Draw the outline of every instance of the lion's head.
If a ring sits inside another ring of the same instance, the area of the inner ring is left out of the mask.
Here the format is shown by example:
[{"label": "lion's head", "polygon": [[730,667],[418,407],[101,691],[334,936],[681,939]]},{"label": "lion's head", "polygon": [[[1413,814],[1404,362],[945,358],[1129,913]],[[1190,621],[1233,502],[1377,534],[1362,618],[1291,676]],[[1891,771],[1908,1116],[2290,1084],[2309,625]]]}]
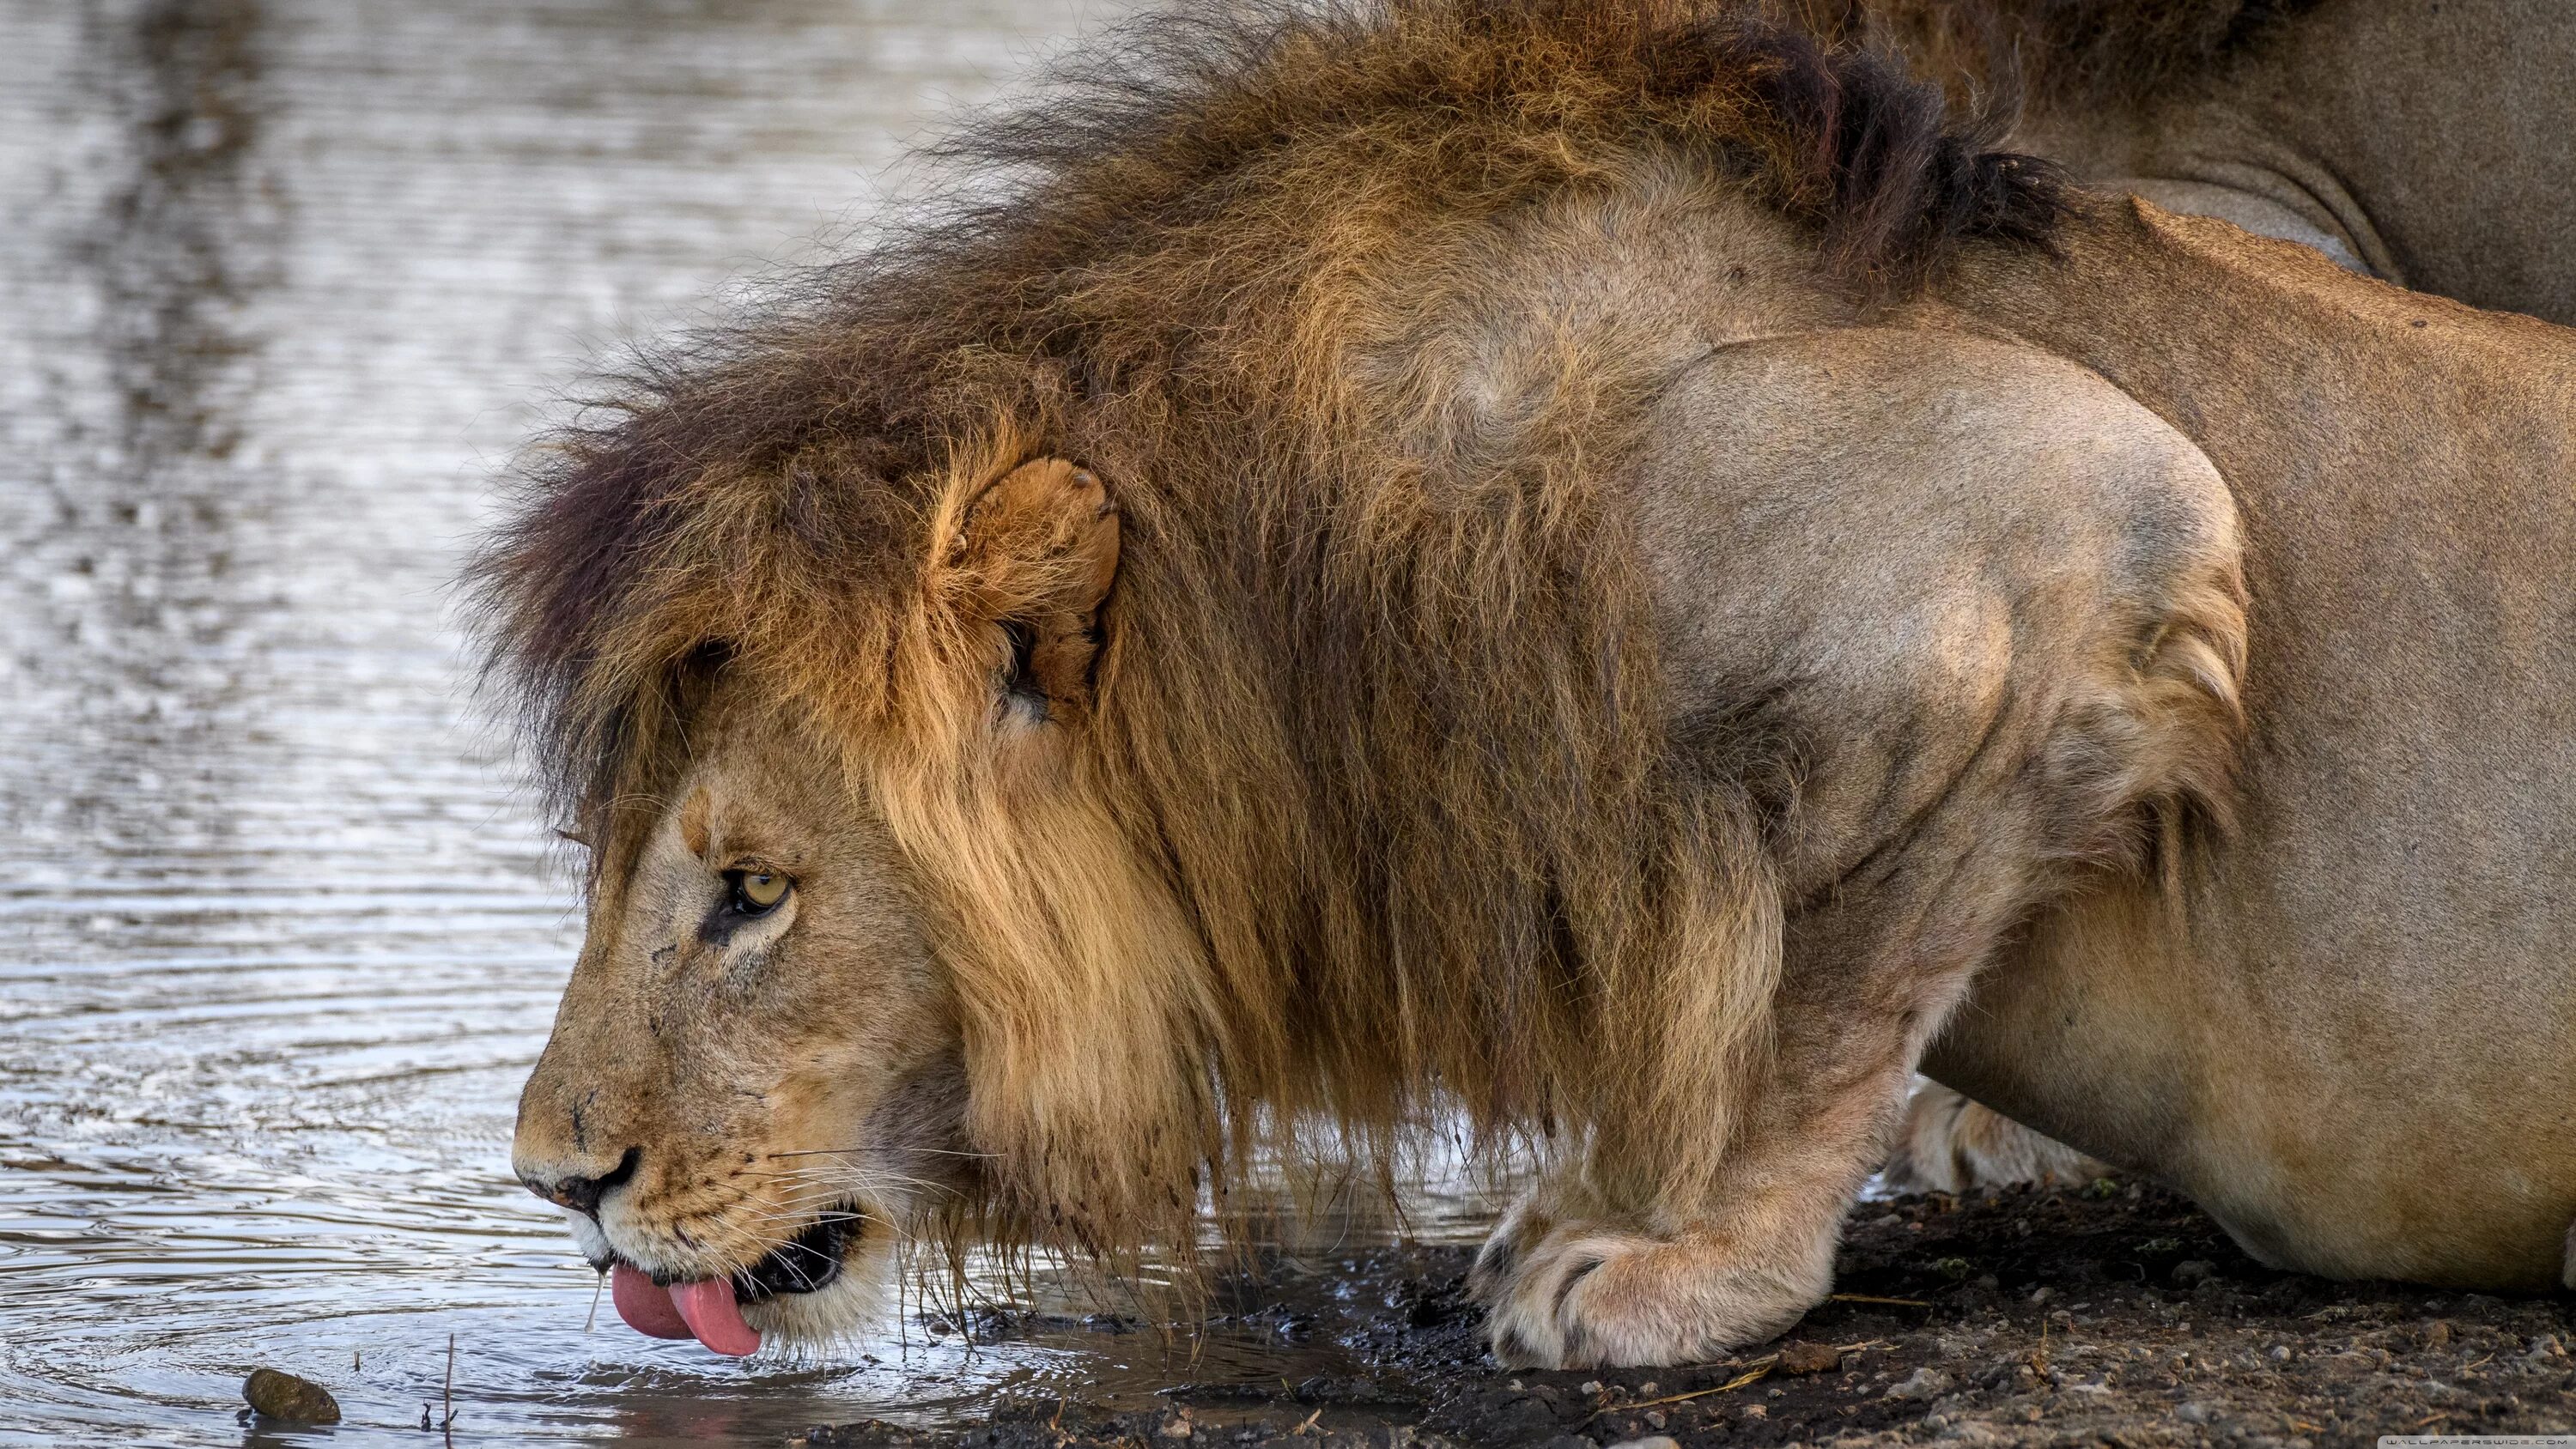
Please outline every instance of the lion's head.
[{"label": "lion's head", "polygon": [[[957,1010],[928,938],[919,890],[880,816],[843,780],[835,748],[808,725],[739,695],[710,698],[695,717],[696,759],[672,781],[667,810],[616,843],[624,854],[594,908],[592,933],[548,1049],[523,1098],[517,1155],[522,1176],[568,1208],[584,1251],[598,1263],[622,1263],[617,1304],[638,1327],[679,1335],[690,1325],[644,1275],[670,1283],[727,1279],[764,1328],[823,1327],[848,1318],[888,1257],[900,1226],[971,1189],[974,1175],[961,1125],[966,1096]],[[686,1303],[698,1332],[716,1347],[748,1347],[739,1329]]]},{"label": "lion's head", "polygon": [[[1188,1214],[1196,1196],[1175,1191],[1210,1154],[1207,1048],[1219,1030],[1195,936],[1177,897],[1122,830],[1085,746],[1097,689],[1099,611],[1118,563],[1119,515],[1096,476],[1059,459],[1037,459],[994,479],[969,472],[930,534],[917,608],[900,640],[901,707],[855,732],[755,664],[700,653],[670,675],[677,732],[649,792],[617,803],[602,842],[590,934],[551,1041],[524,1095],[516,1157],[524,1180],[567,1208],[593,1259],[621,1265],[618,1306],[638,1325],[740,1350],[765,1329],[822,1331],[853,1317],[898,1243],[926,1233],[1041,1237],[1104,1253]],[[707,1302],[655,1284],[726,1286]]]},{"label": "lion's head", "polygon": [[[1943,128],[1939,98],[1874,60],[1687,5],[1411,1],[1157,25],[1158,59],[1102,68],[979,141],[1012,185],[831,272],[819,297],[640,374],[608,422],[558,439],[484,564],[490,627],[570,832],[592,842],[589,939],[522,1107],[516,1165],[618,1277],[630,1321],[725,1346],[848,1323],[860,1265],[903,1242],[991,1236],[1111,1259],[1154,1241],[1186,1254],[1198,1208],[1264,1150],[1328,1133],[1374,1150],[1441,1105],[1493,1142],[1545,1137],[1618,1201],[1705,1185],[1768,1040],[1786,906],[1762,840],[1778,770],[1712,771],[1727,749],[1773,747],[1723,718],[1686,722],[1715,752],[1676,753],[1647,574],[1619,478],[1663,382],[1717,331],[1838,324],[1891,301],[1960,246],[2037,242],[2061,207],[2045,173]],[[1507,256],[1573,207],[1607,253],[1659,267],[1678,242],[1720,282],[1665,319],[1556,278],[1503,306]]]}]

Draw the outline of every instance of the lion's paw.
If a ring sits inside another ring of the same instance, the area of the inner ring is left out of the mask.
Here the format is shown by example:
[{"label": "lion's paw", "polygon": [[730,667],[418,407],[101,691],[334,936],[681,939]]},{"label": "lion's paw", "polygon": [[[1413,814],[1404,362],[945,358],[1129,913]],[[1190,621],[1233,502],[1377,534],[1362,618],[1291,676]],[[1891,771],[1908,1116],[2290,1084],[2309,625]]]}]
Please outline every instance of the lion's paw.
[{"label": "lion's paw", "polygon": [[1988,1186],[2082,1184],[2112,1174],[2112,1167],[1936,1083],[1924,1082],[1909,1100],[1895,1144],[1881,1172],[1892,1191],[1960,1193]]},{"label": "lion's paw", "polygon": [[1470,1291],[1488,1310],[1487,1338],[1496,1359],[1511,1367],[1550,1368],[1658,1366],[1706,1361],[1784,1332],[1827,1295],[1830,1266],[1776,1261],[1713,1237],[1655,1238],[1582,1221],[1552,1224],[1540,1213],[1516,1210],[1485,1245],[1470,1276]]}]

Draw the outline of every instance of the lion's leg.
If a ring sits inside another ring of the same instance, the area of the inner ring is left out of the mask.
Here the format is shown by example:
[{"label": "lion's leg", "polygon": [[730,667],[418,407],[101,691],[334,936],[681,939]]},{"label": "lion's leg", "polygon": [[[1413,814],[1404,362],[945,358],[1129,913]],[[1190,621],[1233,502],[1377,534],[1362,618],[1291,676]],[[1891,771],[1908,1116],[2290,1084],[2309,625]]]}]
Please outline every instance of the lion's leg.
[{"label": "lion's leg", "polygon": [[2111,1173],[2108,1165],[1941,1085],[1926,1081],[1914,1091],[1882,1175],[1888,1187],[1901,1192],[1962,1192],[1995,1185],[2084,1183]]},{"label": "lion's leg", "polygon": [[1536,1189],[1515,1207],[1479,1256],[1469,1287],[1489,1309],[1488,1337],[1498,1358],[1512,1364],[1560,1367],[1701,1362],[1785,1331],[1828,1293],[1843,1213],[1879,1160],[1927,1036],[1964,987],[1968,966],[1920,975],[1889,964],[1878,972],[1826,973],[1784,987],[1777,1056],[1708,1189],[1686,1200],[1617,1207],[1583,1174],[1570,1171]]},{"label": "lion's leg", "polygon": [[[1779,1333],[1827,1293],[1843,1212],[1886,1148],[1919,1059],[1979,968],[2086,862],[2122,859],[2150,810],[2224,789],[2245,629],[2233,495],[2198,446],[2115,388],[1958,342],[1958,359],[1991,382],[1968,413],[1961,392],[1927,393],[1926,343],[1839,341],[1713,357],[1659,403],[1653,455],[1640,460],[1640,531],[1670,618],[1670,676],[1698,699],[1675,719],[1734,721],[1710,737],[1709,778],[1733,778],[1745,750],[1780,751],[1760,790],[1794,790],[1786,809],[1763,804],[1767,863],[1779,893],[1777,990],[1771,994],[1772,1051],[1710,1107],[1706,1141],[1674,1148],[1665,1118],[1621,1161],[1623,1123],[1609,1122],[1591,1161],[1526,1202],[1484,1253],[1474,1278],[1498,1355],[1526,1364],[1643,1364],[1702,1360]],[[1853,474],[1780,463],[1784,438],[1810,435],[1821,398],[1870,424],[1892,467]],[[1739,1022],[1678,1022],[1665,1040],[1740,1040]],[[1795,584],[1739,559],[1801,559]],[[1619,1005],[1658,1010],[1687,992]]]}]

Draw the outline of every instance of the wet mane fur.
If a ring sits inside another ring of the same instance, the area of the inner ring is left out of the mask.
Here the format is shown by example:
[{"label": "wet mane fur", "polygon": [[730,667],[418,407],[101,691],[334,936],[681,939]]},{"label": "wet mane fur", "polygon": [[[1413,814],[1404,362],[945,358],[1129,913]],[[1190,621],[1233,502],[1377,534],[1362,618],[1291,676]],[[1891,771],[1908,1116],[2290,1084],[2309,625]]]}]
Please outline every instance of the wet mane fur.
[{"label": "wet mane fur", "polygon": [[[1902,294],[1966,244],[2044,245],[2063,201],[2046,170],[1945,124],[1939,95],[1881,59],[1704,5],[1402,1],[1160,18],[1083,57],[1071,79],[944,149],[969,197],[822,273],[801,299],[637,366],[602,410],[537,451],[479,570],[487,638],[566,826],[596,842],[594,891],[610,893],[686,757],[686,727],[716,681],[831,740],[938,900],[997,1211],[1020,1231],[1101,1252],[1154,1238],[1185,1242],[1201,1186],[1222,1186],[1266,1139],[1316,1125],[1379,1146],[1440,1096],[1490,1136],[1541,1135],[1600,1164],[1604,1194],[1642,1201],[1707,1178],[1765,1038],[1781,913],[1745,789],[1677,773],[1640,573],[1612,481],[1644,380],[1587,354],[1503,423],[1447,425],[1457,370],[1436,357],[1395,378],[1353,360],[1390,331],[1390,291],[1513,208],[1682,162],[1738,185],[1814,238],[1820,276],[1860,302]],[[958,528],[976,494],[1019,461],[1053,453],[1096,470],[1122,510],[1123,543],[1089,710],[1060,766],[1033,782],[993,766],[984,739],[1011,621],[1057,581],[959,561]]]}]

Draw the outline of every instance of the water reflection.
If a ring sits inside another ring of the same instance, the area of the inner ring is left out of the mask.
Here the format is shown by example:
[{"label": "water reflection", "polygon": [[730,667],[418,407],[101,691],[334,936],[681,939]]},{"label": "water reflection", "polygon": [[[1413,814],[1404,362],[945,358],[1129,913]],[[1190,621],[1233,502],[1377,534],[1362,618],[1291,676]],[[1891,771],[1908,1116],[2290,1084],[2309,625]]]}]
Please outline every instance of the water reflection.
[{"label": "water reflection", "polygon": [[[534,405],[603,343],[684,320],[689,306],[837,226],[864,226],[881,172],[927,116],[1022,69],[1036,42],[1109,17],[1107,0],[0,0],[0,501],[0,1196],[0,1440],[315,1443],[234,1423],[240,1376],[268,1363],[330,1384],[349,1419],[331,1441],[420,1441],[455,1336],[459,1439],[769,1440],[819,1420],[977,1412],[994,1397],[1171,1370],[1160,1335],[1085,1323],[1078,1303],[981,1349],[919,1328],[819,1361],[735,1363],[583,1321],[595,1287],[549,1214],[503,1177],[511,1105],[572,952],[569,891],[467,706],[446,587],[501,461],[535,423]],[[1252,1319],[1219,1323],[1193,1372],[1257,1379],[1338,1352]]]}]

